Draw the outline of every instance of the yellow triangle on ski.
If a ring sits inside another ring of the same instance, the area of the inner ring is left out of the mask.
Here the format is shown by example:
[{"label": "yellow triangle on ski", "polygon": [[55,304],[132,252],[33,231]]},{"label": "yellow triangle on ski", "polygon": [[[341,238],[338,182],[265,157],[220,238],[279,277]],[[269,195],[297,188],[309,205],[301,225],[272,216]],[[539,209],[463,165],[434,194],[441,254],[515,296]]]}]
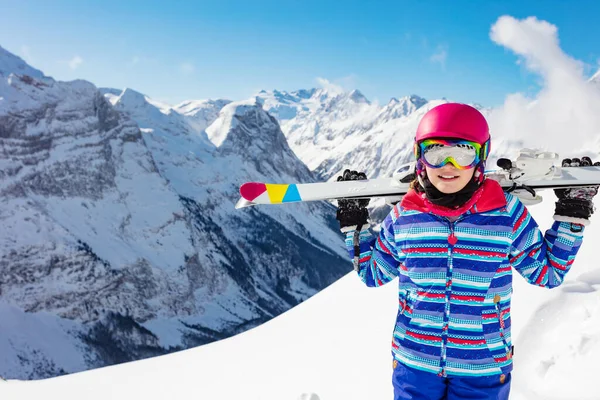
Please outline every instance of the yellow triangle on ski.
[{"label": "yellow triangle on ski", "polygon": [[289,185],[287,184],[266,184],[267,191],[270,199],[271,203],[282,203],[282,201]]}]

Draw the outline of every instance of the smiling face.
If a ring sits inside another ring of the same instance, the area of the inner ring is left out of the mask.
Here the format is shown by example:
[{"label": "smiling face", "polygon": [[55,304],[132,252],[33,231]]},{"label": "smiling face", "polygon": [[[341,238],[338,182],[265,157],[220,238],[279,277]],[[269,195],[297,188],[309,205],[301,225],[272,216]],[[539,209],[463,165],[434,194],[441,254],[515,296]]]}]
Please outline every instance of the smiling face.
[{"label": "smiling face", "polygon": [[463,189],[467,185],[474,175],[475,168],[459,170],[450,163],[447,164],[440,168],[432,168],[425,166],[427,176],[432,184],[441,192],[445,194],[450,194],[455,193]]}]

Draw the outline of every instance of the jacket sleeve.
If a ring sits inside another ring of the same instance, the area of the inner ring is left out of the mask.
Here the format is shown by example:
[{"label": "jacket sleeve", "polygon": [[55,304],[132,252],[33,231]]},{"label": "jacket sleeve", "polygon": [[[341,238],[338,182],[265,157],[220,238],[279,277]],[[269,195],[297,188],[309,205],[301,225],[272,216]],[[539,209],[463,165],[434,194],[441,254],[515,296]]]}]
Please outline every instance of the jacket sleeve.
[{"label": "jacket sleeve", "polygon": [[550,229],[543,235],[534,219],[530,215],[526,207],[517,199],[513,198],[514,210],[512,214],[513,238],[509,256],[511,265],[531,284],[548,288],[552,288],[560,285],[569,271],[582,242],[584,227],[580,225],[575,226],[575,232],[571,228],[571,223],[555,221]]},{"label": "jacket sleeve", "polygon": [[381,286],[391,281],[398,275],[400,266],[405,258],[405,256],[396,246],[394,236],[394,229],[393,224],[397,216],[397,209],[395,208],[381,224],[381,229],[376,238],[369,229],[364,229],[359,232],[355,230],[346,233],[346,246],[350,256],[353,261],[354,267],[362,281],[369,287],[376,287]]}]

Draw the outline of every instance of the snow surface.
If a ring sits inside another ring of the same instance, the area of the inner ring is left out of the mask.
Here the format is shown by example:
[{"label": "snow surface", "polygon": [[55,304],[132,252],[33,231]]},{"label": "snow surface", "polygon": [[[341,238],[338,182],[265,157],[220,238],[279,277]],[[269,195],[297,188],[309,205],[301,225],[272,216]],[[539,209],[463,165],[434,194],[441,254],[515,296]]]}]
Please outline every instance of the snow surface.
[{"label": "snow surface", "polygon": [[24,60],[17,56],[9,52],[0,46],[0,76],[7,76],[12,73],[17,73],[20,75],[27,75],[33,78],[40,80],[46,78],[44,74],[40,71],[28,65]]},{"label": "snow surface", "polygon": [[[0,398],[8,400],[26,399],[97,400],[143,398],[148,400],[170,398],[269,400],[340,400],[388,399],[392,397],[390,341],[397,308],[397,280],[381,288],[366,288],[353,272],[289,311],[262,325],[233,337],[200,347],[154,358],[38,381],[0,381]],[[600,267],[597,260],[595,245],[600,239],[600,224],[595,220],[586,230],[582,249],[564,284],[552,291],[530,285],[514,273],[515,289],[512,308],[515,343],[515,366],[511,399],[518,400],[600,399],[600,387],[595,379],[597,360],[600,355]],[[554,196],[551,192],[544,192],[547,201],[529,208],[543,230],[551,225]]]}]

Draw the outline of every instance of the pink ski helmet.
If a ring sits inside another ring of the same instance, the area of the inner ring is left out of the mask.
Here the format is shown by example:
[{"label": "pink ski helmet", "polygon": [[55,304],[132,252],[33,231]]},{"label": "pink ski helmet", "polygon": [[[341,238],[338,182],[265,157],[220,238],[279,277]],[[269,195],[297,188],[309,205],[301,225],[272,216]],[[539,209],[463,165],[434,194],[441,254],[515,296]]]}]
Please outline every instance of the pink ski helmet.
[{"label": "pink ski helmet", "polygon": [[418,144],[424,140],[434,138],[457,139],[472,141],[481,145],[480,163],[477,168],[475,178],[480,182],[483,180],[486,160],[490,149],[490,137],[488,124],[484,116],[475,108],[466,104],[456,103],[446,103],[437,106],[428,111],[423,117],[420,122],[417,129],[415,139],[415,154],[417,161],[417,171],[421,177],[424,172],[424,168],[422,164],[419,160],[420,157]]},{"label": "pink ski helmet", "polygon": [[455,103],[446,103],[437,106],[428,111],[421,120],[417,129],[415,140],[418,143],[425,139],[436,138],[448,138],[468,140],[478,143],[482,145],[490,139],[489,128],[486,119],[478,110],[471,106],[465,104]]}]

